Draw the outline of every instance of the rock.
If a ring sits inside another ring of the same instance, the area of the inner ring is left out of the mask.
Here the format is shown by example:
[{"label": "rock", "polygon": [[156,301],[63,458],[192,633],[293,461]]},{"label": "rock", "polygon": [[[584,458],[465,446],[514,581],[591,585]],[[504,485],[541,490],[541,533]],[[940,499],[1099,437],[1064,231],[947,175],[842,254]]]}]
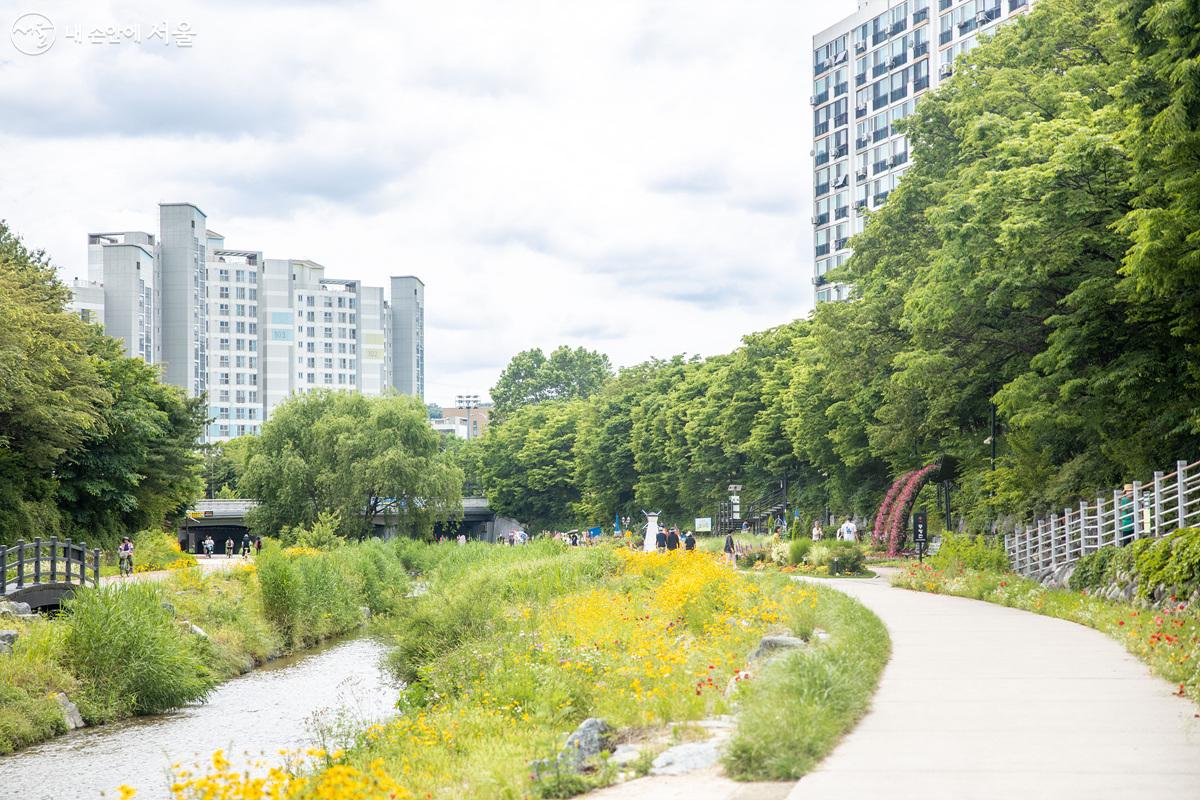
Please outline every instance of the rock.
[{"label": "rock", "polygon": [[179,624],[190,633],[205,639],[209,638],[207,633],[202,628],[187,620],[181,620]]},{"label": "rock", "polygon": [[589,760],[598,757],[603,750],[608,750],[611,742],[611,728],[604,720],[597,718],[588,718],[582,722],[568,738],[565,746],[559,757],[559,763],[577,771]]},{"label": "rock", "polygon": [[163,609],[173,616],[176,612],[175,607],[170,602],[164,601],[160,603],[160,604]]},{"label": "rock", "polygon": [[797,637],[781,635],[768,635],[763,637],[758,645],[749,657],[750,662],[775,656],[784,651],[802,648],[806,645],[805,641]]},{"label": "rock", "polygon": [[62,711],[68,730],[73,730],[87,726],[78,708],[65,694],[60,692],[54,696]]},{"label": "rock", "polygon": [[617,747],[609,760],[609,763],[618,766],[625,766],[630,765],[637,761],[641,756],[642,750],[634,745],[624,744]]},{"label": "rock", "polygon": [[669,748],[654,759],[651,771],[652,775],[679,775],[713,767],[719,762],[722,739],[711,739],[704,742],[688,743]]},{"label": "rock", "polygon": [[27,617],[32,616],[32,611],[30,605],[24,602],[0,601],[0,617]]},{"label": "rock", "polygon": [[12,653],[13,647],[19,636],[19,632],[15,630],[0,630],[0,653],[7,654]]}]

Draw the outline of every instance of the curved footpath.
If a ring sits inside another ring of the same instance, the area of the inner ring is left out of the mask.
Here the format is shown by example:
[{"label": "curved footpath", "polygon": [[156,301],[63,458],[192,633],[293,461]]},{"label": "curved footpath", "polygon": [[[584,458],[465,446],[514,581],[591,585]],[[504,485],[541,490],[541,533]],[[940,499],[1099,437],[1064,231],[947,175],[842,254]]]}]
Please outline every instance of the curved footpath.
[{"label": "curved footpath", "polygon": [[788,800],[829,800],[883,798],[888,800],[1079,799],[1200,798],[1200,718],[1195,703],[1172,695],[1173,688],[1103,633],[1073,623],[979,601],[892,588],[884,577],[868,581],[843,580],[832,584],[861,601],[882,619],[892,636],[893,652],[869,712],[822,764],[793,787]]}]

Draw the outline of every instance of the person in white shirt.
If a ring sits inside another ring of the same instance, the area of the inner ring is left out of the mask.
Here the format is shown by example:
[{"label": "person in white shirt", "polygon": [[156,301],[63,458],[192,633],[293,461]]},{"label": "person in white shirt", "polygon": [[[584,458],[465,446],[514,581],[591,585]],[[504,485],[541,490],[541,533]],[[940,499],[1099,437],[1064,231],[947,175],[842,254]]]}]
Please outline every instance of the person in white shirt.
[{"label": "person in white shirt", "polygon": [[857,527],[851,518],[847,518],[839,530],[840,538],[845,541],[853,542],[857,541]]}]

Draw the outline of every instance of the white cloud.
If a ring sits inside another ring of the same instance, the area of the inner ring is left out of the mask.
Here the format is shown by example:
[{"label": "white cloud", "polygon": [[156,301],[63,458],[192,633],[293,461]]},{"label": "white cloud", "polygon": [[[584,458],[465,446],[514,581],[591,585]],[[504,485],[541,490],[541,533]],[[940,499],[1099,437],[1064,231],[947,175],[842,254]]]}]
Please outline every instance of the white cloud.
[{"label": "white cloud", "polygon": [[716,353],[734,347],[741,335],[806,314],[812,303],[809,233],[811,35],[853,10],[853,3],[737,2],[381,2],[187,2],[174,4],[168,22],[188,21],[199,36],[190,51],[155,44],[79,45],[63,40],[66,26],[150,25],[163,19],[161,5],[144,2],[59,3],[44,12],[57,23],[58,41],[48,54],[29,58],[0,43],[0,150],[6,155],[0,213],[32,245],[46,248],[68,277],[85,273],[87,230],[156,228],[156,202],[189,200],[200,206],[231,246],[259,249],[270,257],[306,257],[326,264],[331,273],[383,286],[390,274],[417,274],[427,283],[427,394],[436,402],[487,389],[515,351],[564,343],[602,349],[619,365],[680,352]]}]

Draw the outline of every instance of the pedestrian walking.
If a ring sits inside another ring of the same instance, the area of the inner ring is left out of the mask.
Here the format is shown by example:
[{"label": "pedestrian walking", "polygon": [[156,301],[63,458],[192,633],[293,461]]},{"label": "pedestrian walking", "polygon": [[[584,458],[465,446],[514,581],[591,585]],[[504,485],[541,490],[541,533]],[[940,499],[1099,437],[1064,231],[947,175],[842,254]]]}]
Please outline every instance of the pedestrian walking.
[{"label": "pedestrian walking", "polygon": [[249,558],[251,549],[251,541],[247,532],[243,537],[241,549],[241,555],[243,559]]},{"label": "pedestrian walking", "polygon": [[672,528],[667,535],[666,545],[667,551],[674,551],[678,549],[680,544],[680,537],[677,529]]},{"label": "pedestrian walking", "polygon": [[857,542],[857,526],[849,516],[839,529],[839,538],[844,541],[853,542]]},{"label": "pedestrian walking", "polygon": [[693,532],[689,530],[686,533],[684,539],[684,545],[685,551],[694,551],[696,547],[696,540]]},{"label": "pedestrian walking", "polygon": [[734,539],[732,532],[727,532],[724,544],[724,554],[730,566],[736,566],[736,551]]},{"label": "pedestrian walking", "polygon": [[666,552],[667,544],[667,536],[663,528],[659,527],[657,531],[655,541],[657,550],[661,553]]},{"label": "pedestrian walking", "polygon": [[262,547],[262,540],[261,536],[255,538],[254,547],[256,556],[261,553]]},{"label": "pedestrian walking", "polygon": [[821,541],[823,538],[823,529],[820,520],[814,520],[811,535],[812,541]]}]

